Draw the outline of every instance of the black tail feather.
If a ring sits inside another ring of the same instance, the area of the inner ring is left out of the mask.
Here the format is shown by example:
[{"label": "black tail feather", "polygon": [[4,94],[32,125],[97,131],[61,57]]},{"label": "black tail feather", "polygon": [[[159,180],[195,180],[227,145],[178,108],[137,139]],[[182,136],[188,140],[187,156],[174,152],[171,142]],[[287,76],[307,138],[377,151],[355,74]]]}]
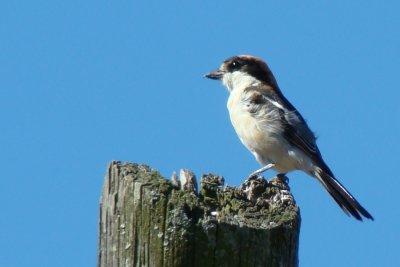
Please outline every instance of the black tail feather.
[{"label": "black tail feather", "polygon": [[347,215],[351,214],[351,215],[358,220],[362,221],[361,215],[368,219],[374,220],[371,214],[363,207],[361,205],[351,194],[332,174],[329,169],[325,171],[317,167],[317,171],[315,172],[315,176],[321,183],[337,203],[344,211]]}]

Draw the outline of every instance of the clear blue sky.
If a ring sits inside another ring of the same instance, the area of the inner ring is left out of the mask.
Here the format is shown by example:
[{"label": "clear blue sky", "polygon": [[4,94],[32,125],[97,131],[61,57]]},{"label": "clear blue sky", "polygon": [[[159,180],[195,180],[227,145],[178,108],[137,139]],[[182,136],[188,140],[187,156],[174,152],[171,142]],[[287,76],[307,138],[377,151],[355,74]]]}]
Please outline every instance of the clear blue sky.
[{"label": "clear blue sky", "polygon": [[229,185],[239,185],[249,173],[259,167],[251,154],[242,146],[231,126],[226,108],[227,92],[219,83],[202,78],[203,74],[218,67],[224,58],[238,54],[253,54],[261,57],[269,63],[285,95],[300,111],[319,137],[318,143],[326,161],[339,179],[375,217],[375,221],[361,223],[345,215],[316,181],[301,173],[289,174],[292,191],[301,209],[300,266],[400,266],[398,251],[400,211],[398,198],[399,178],[399,105],[400,25],[398,1],[253,1],[209,1],[205,4],[180,1],[22,1],[3,1],[0,5],[0,117],[1,121],[0,158],[2,173],[0,181],[0,201],[2,205],[0,223],[0,266],[96,266],[97,256],[98,204],[106,168],[110,160],[116,160],[146,163],[169,178],[174,169],[189,168],[198,175],[210,172],[223,175]]}]

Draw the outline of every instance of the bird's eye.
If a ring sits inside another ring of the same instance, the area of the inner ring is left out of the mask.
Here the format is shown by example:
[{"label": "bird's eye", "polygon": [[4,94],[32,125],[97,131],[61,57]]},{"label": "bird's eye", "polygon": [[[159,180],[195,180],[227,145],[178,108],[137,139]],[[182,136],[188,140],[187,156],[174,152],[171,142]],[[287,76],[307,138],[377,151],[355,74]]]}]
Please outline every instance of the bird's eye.
[{"label": "bird's eye", "polygon": [[240,68],[241,66],[240,62],[236,60],[232,61],[231,65],[231,69],[234,70],[236,70]]}]

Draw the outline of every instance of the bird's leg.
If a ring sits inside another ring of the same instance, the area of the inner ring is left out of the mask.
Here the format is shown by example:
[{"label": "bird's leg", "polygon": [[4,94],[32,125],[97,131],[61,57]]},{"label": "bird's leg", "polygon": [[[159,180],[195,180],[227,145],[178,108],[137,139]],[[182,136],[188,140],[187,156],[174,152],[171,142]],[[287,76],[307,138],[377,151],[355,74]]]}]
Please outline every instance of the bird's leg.
[{"label": "bird's leg", "polygon": [[252,173],[251,173],[247,179],[247,180],[251,180],[251,178],[256,177],[260,174],[274,167],[276,165],[273,163],[271,163],[257,170]]}]

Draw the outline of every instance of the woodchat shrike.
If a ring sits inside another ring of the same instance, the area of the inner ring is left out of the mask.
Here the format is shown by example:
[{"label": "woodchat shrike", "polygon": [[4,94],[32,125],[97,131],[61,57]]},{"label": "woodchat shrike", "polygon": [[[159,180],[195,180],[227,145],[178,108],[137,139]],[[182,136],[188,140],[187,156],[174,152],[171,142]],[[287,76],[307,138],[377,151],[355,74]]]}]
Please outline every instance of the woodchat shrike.
[{"label": "woodchat shrike", "polygon": [[227,105],[233,126],[241,141],[263,167],[249,175],[253,177],[271,168],[275,170],[280,174],[285,174],[294,170],[300,170],[317,179],[333,198],[346,214],[350,214],[358,220],[362,220],[361,216],[373,220],[371,215],[334,176],[332,172],[324,161],[317,146],[315,136],[301,115],[285,97],[279,88],[274,76],[265,62],[259,58],[247,55],[242,55],[229,58],[224,61],[218,70],[207,73],[205,77],[222,81],[230,93]]}]

